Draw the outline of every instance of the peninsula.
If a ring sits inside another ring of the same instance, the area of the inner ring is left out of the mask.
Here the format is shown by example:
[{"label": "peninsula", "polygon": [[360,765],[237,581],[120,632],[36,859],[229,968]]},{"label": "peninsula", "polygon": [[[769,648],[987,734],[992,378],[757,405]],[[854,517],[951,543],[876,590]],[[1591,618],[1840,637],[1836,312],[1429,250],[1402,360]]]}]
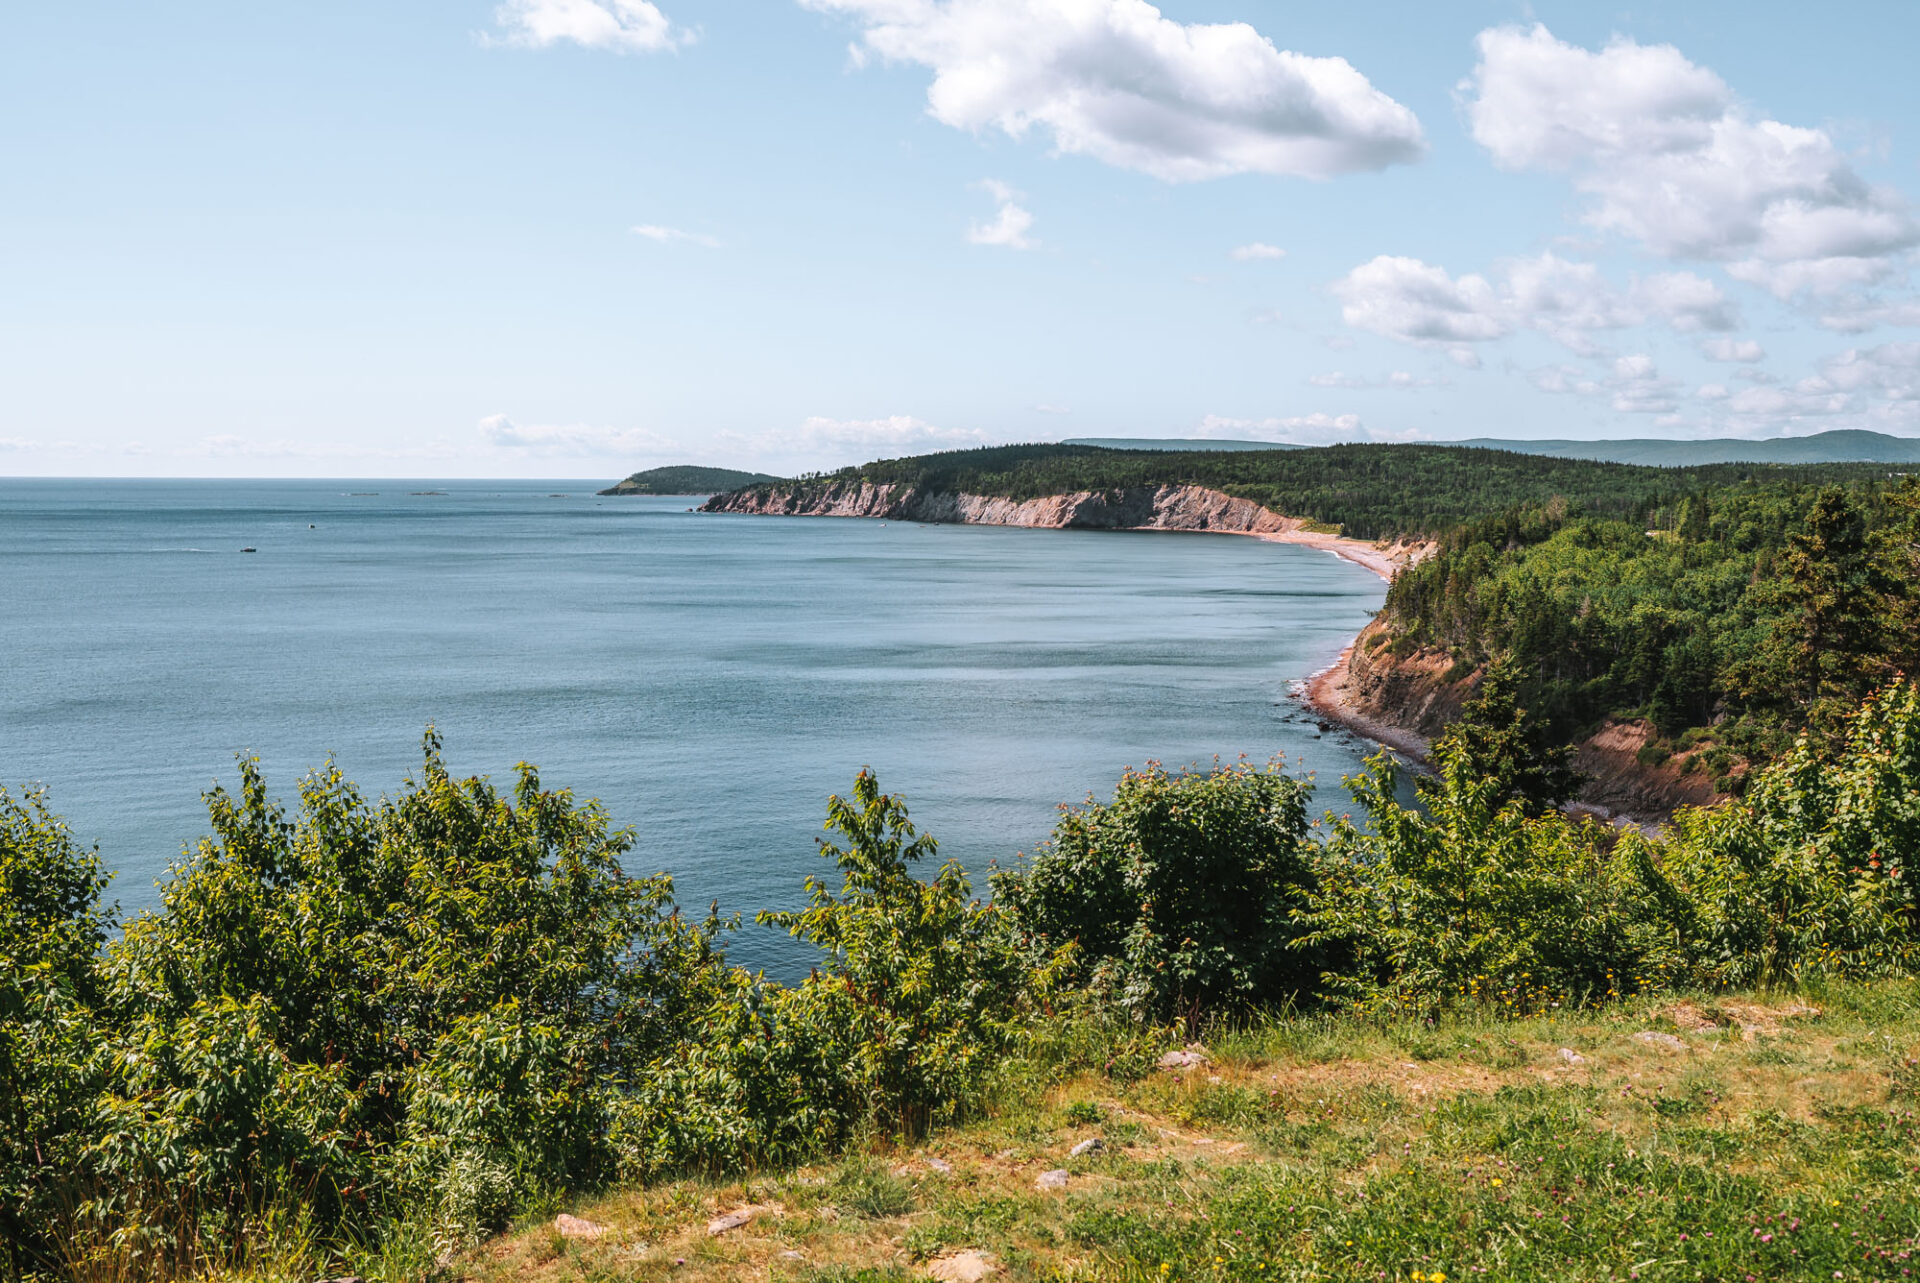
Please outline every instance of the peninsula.
[{"label": "peninsula", "polygon": [[[1790,745],[1812,699],[1774,695],[1750,676],[1776,653],[1766,634],[1796,627],[1788,597],[1763,586],[1811,520],[1887,524],[1897,516],[1886,466],[1867,463],[1716,463],[1679,469],[1472,447],[1369,445],[1243,452],[1131,450],[1065,444],[1004,447],[886,460],[803,480],[761,483],[712,497],[704,511],[1056,528],[1233,533],[1322,548],[1375,571],[1391,584],[1385,608],[1330,667],[1296,692],[1321,716],[1415,757],[1471,704],[1492,662],[1509,656],[1524,668],[1523,694],[1588,779],[1579,801],[1622,817],[1660,823],[1679,805],[1707,803],[1738,791],[1748,771]],[[1815,513],[1822,501],[1848,508],[1855,518]]]}]

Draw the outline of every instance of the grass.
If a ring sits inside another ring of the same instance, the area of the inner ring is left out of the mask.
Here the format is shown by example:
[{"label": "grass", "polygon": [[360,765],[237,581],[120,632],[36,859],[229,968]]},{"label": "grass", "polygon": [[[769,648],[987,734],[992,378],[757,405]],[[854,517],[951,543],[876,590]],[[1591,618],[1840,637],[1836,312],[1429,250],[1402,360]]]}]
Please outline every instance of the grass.
[{"label": "grass", "polygon": [[[596,1242],[560,1239],[546,1221],[481,1245],[453,1263],[453,1278],[498,1281],[790,1279],[802,1283],[925,1277],[929,1261],[964,1249],[988,1253],[1004,1280],[1294,1280],[1744,1280],[1913,1278],[1920,1218],[1920,983],[1838,987],[1810,995],[1636,1000],[1607,1009],[1510,1021],[1399,1025],[1305,1018],[1217,1032],[1207,1041],[1215,1063],[1182,1073],[1021,1077],[992,1116],[906,1149],[879,1144],[839,1162],[724,1183],[689,1181],[619,1192],[574,1209],[610,1231]],[[763,1209],[744,1228],[709,1237],[709,1218],[748,1204]],[[1071,1173],[1064,1190],[1037,1189],[1036,1176],[1059,1167]],[[1648,1031],[1679,1036],[1683,1052],[1632,1037]],[[1098,1135],[1102,1150],[1069,1158],[1075,1143]]]}]

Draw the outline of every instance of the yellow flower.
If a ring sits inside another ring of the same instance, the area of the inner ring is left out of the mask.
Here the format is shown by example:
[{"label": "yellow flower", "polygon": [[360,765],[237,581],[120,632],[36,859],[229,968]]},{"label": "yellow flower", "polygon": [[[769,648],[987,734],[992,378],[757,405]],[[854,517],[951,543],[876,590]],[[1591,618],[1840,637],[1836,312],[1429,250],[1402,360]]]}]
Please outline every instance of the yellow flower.
[{"label": "yellow flower", "polygon": [[1495,1187],[1499,1187],[1503,1185],[1503,1180],[1500,1178],[1494,1178],[1491,1183]]},{"label": "yellow flower", "polygon": [[1445,1283],[1447,1276],[1443,1271],[1434,1271],[1428,1276],[1432,1283]]}]

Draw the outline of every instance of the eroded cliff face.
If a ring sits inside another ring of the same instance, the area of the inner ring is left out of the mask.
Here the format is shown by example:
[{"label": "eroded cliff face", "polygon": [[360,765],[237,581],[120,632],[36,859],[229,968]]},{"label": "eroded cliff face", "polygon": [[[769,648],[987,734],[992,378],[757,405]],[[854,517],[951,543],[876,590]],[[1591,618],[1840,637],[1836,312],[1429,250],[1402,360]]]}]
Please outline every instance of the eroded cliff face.
[{"label": "eroded cliff face", "polygon": [[[1360,634],[1346,662],[1344,674],[1335,673],[1327,698],[1357,724],[1372,724],[1431,740],[1459,715],[1476,690],[1482,673],[1477,668],[1461,674],[1450,655],[1437,649],[1418,649],[1395,654],[1386,622],[1378,618]],[[1640,752],[1658,736],[1653,725],[1640,719],[1607,720],[1596,733],[1575,743],[1575,767],[1589,779],[1576,801],[1582,807],[1647,824],[1665,823],[1679,806],[1705,806],[1723,799],[1713,788],[1710,771],[1689,768],[1690,760],[1704,752],[1705,745],[1656,763],[1641,761]]]},{"label": "eroded cliff face", "polygon": [[995,525],[1041,528],[1150,529],[1256,534],[1298,531],[1307,523],[1278,515],[1253,502],[1196,486],[1143,487],[1094,492],[1085,491],[1022,501],[950,492],[926,491],[910,485],[847,482],[816,486],[768,488],[715,496],[704,510],[777,515],[880,518],[920,522]]}]

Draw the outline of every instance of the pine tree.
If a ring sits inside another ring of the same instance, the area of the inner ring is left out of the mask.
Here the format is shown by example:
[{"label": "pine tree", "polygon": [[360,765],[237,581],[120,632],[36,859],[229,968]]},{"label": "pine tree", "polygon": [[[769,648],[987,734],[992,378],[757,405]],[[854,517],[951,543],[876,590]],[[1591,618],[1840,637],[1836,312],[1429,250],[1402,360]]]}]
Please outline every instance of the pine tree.
[{"label": "pine tree", "polygon": [[[1517,702],[1518,671],[1510,659],[1502,658],[1489,666],[1473,698],[1460,717],[1433,745],[1432,755],[1444,768],[1458,763],[1466,777],[1494,781],[1500,806],[1517,802],[1528,814],[1540,815],[1574,796],[1585,780],[1572,766],[1573,748],[1569,745],[1553,746],[1548,727]],[[1433,787],[1433,781],[1421,781],[1423,795]]]}]

